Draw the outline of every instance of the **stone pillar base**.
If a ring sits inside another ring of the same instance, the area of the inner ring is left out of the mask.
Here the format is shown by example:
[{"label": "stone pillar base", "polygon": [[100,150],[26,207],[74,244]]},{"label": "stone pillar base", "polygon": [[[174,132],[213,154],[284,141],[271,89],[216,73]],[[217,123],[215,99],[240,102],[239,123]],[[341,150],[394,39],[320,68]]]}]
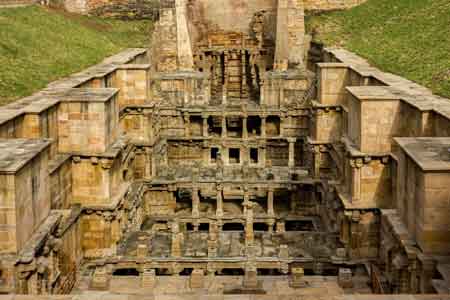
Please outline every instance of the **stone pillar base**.
[{"label": "stone pillar base", "polygon": [[303,288],[307,286],[307,284],[304,278],[304,269],[302,268],[293,268],[291,271],[292,273],[290,281],[290,287],[295,288]]},{"label": "stone pillar base", "polygon": [[106,291],[109,290],[110,281],[110,277],[106,270],[106,268],[102,267],[98,267],[100,268],[96,268],[93,274],[90,286],[91,289],[98,290]]},{"label": "stone pillar base", "polygon": [[345,268],[340,268],[339,270],[338,279],[338,283],[341,288],[352,288],[353,286],[352,277],[352,273],[351,269]]},{"label": "stone pillar base", "polygon": [[154,269],[150,269],[144,271],[141,276],[141,287],[144,288],[154,288],[156,285],[156,274]]},{"label": "stone pillar base", "polygon": [[190,286],[192,289],[197,288],[203,288],[204,286],[204,279],[205,281],[204,271],[201,269],[194,269],[190,277]]}]

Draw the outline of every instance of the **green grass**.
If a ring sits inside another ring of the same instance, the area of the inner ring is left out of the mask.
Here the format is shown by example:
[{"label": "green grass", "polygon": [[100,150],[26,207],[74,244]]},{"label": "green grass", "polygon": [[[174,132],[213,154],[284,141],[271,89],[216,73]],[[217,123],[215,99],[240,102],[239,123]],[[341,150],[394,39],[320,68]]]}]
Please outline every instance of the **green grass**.
[{"label": "green grass", "polygon": [[43,8],[38,6],[29,7],[0,9],[0,104],[8,103],[15,99],[29,95],[45,87],[48,83],[102,61],[106,57],[114,54],[125,48],[136,47],[148,47],[151,25],[151,21],[130,21],[110,20],[91,17],[80,16]]},{"label": "green grass", "polygon": [[367,59],[371,63],[384,71],[391,72],[405,77],[432,89],[434,93],[450,98],[450,0],[369,0],[365,4],[349,10],[307,17],[307,31],[314,33],[314,39],[323,43],[327,46],[340,46],[352,51]]}]

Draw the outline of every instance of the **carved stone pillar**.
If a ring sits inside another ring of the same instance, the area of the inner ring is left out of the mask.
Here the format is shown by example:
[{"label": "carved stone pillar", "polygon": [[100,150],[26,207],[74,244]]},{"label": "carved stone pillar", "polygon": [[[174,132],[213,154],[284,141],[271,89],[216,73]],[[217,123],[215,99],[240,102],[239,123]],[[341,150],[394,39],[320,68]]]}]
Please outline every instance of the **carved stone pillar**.
[{"label": "carved stone pillar", "polygon": [[92,276],[91,283],[91,289],[100,290],[107,290],[109,289],[110,277],[107,271],[105,266],[98,266],[95,270]]},{"label": "carved stone pillar", "polygon": [[206,115],[202,115],[203,125],[202,124],[203,137],[206,138],[207,138],[209,134],[208,131],[208,116]]},{"label": "carved stone pillar", "polygon": [[246,215],[245,234],[245,238],[246,246],[252,246],[254,243],[254,237],[253,224],[254,220],[253,211],[253,204],[250,200],[246,205],[247,207]]},{"label": "carved stone pillar", "polygon": [[200,204],[199,193],[198,187],[195,185],[194,185],[192,193],[192,217],[194,218],[198,218],[199,216],[199,208]]},{"label": "carved stone pillar", "polygon": [[222,130],[221,132],[222,138],[226,138],[227,136],[227,123],[225,114],[223,114],[222,119]]},{"label": "carved stone pillar", "polygon": [[287,260],[289,257],[289,250],[288,245],[285,244],[281,244],[279,248],[279,252],[278,257],[283,260]]},{"label": "carved stone pillar", "polygon": [[241,71],[242,76],[241,81],[241,97],[244,98],[248,97],[249,92],[248,94],[247,78],[247,74],[246,70],[247,64],[247,60],[245,51],[241,51],[240,56],[241,54],[241,63],[242,61],[241,68],[242,68]]},{"label": "carved stone pillar", "polygon": [[210,224],[208,242],[208,257],[216,257],[217,255],[217,245],[219,233],[218,224],[215,222],[211,222]]},{"label": "carved stone pillar", "polygon": [[266,156],[267,150],[266,152],[266,148],[265,146],[260,148],[260,161],[259,165],[262,167],[266,167]]},{"label": "carved stone pillar", "polygon": [[338,279],[338,283],[341,288],[353,288],[352,273],[351,269],[347,268],[339,268]]},{"label": "carved stone pillar", "polygon": [[242,134],[242,138],[245,140],[249,139],[248,138],[248,132],[247,123],[248,117],[246,116],[244,116],[242,120],[242,127],[243,129]]},{"label": "carved stone pillar", "polygon": [[363,160],[360,158],[356,159],[351,159],[350,161],[350,165],[352,168],[352,175],[351,196],[351,201],[354,202],[359,201],[361,198],[361,168],[363,165]]},{"label": "carved stone pillar", "polygon": [[247,213],[247,208],[250,201],[250,197],[248,189],[249,188],[245,185],[243,189],[244,190],[243,203],[243,214],[246,215]]},{"label": "carved stone pillar", "polygon": [[276,233],[285,233],[285,223],[283,221],[280,221],[276,222]]},{"label": "carved stone pillar", "polygon": [[156,161],[157,161],[153,151],[152,150],[151,161],[151,166],[150,164],[151,172],[151,177],[153,177],[153,178],[157,176],[157,168]]},{"label": "carved stone pillar", "polygon": [[299,267],[297,268],[292,268],[292,272],[290,283],[290,287],[295,288],[302,288],[306,286],[306,282],[304,279],[304,269]]},{"label": "carved stone pillar", "polygon": [[360,228],[360,224],[361,218],[360,211],[355,210],[351,212],[353,213],[352,214],[350,226],[350,257],[351,259],[360,258],[361,235]]},{"label": "carved stone pillar", "polygon": [[245,274],[244,278],[243,283],[244,288],[250,289],[254,289],[258,287],[257,272],[257,270],[256,263],[252,261],[248,261],[246,264],[245,270]]},{"label": "carved stone pillar", "polygon": [[185,135],[186,138],[189,138],[191,134],[190,131],[190,117],[188,113],[185,113],[183,117],[184,121],[184,125]]},{"label": "carved stone pillar", "polygon": [[271,187],[269,187],[267,195],[267,204],[268,210],[267,212],[270,217],[274,217],[275,216],[274,205],[274,189]]},{"label": "carved stone pillar", "polygon": [[289,168],[294,168],[295,166],[295,146],[296,138],[288,138],[289,148],[289,159],[288,164]]},{"label": "carved stone pillar", "polygon": [[139,258],[145,258],[148,254],[148,247],[147,242],[145,237],[139,237],[138,240],[137,251],[136,256]]},{"label": "carved stone pillar", "polygon": [[226,105],[227,103],[228,85],[229,78],[227,77],[229,76],[228,67],[229,54],[226,50],[224,53],[224,70],[223,74],[224,78],[223,79],[224,83],[222,86],[222,105]]},{"label": "carved stone pillar", "polygon": [[320,167],[321,157],[320,146],[318,145],[314,145],[311,147],[313,158],[313,162],[312,160],[313,165],[312,167],[313,171],[313,175],[316,179],[320,178]]},{"label": "carved stone pillar", "polygon": [[182,243],[183,235],[179,230],[179,225],[177,221],[176,220],[172,223],[171,228],[172,236],[171,251],[171,255],[174,257],[181,257],[182,255]]},{"label": "carved stone pillar", "polygon": [[204,280],[205,278],[203,269],[194,269],[191,274],[190,279],[190,286],[192,289],[197,288],[203,288],[204,286]]},{"label": "carved stone pillar", "polygon": [[223,194],[222,196],[223,191],[223,187],[221,184],[217,183],[216,186],[217,194],[216,198],[217,203],[216,206],[216,217],[218,218],[222,218],[223,216]]},{"label": "carved stone pillar", "polygon": [[415,258],[413,259],[409,259],[408,267],[409,281],[409,291],[408,293],[414,294],[418,294],[419,292],[418,282],[417,275],[417,263]]},{"label": "carved stone pillar", "polygon": [[154,288],[156,284],[156,273],[154,269],[145,269],[141,274],[141,288]]},{"label": "carved stone pillar", "polygon": [[261,136],[262,138],[266,138],[266,120],[267,120],[266,116],[261,116]]}]

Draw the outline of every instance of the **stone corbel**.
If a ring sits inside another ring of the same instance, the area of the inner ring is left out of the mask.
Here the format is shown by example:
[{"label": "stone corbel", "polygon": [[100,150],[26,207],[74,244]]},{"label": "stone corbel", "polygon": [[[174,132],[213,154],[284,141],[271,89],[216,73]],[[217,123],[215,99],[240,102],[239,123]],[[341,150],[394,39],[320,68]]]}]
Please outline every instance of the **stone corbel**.
[{"label": "stone corbel", "polygon": [[183,271],[184,267],[181,265],[175,262],[173,263],[172,264],[172,268],[171,266],[172,272],[174,275],[178,275]]},{"label": "stone corbel", "polygon": [[104,158],[100,160],[101,166],[104,169],[111,169],[113,164],[113,160],[112,159],[108,159]]},{"label": "stone corbel", "polygon": [[99,159],[96,157],[91,157],[90,161],[91,159],[91,162],[92,165],[97,165],[99,163]]},{"label": "stone corbel", "polygon": [[280,265],[280,269],[281,273],[287,275],[289,272],[289,264],[286,262],[281,262]]},{"label": "stone corbel", "polygon": [[346,211],[348,210],[344,211],[344,216],[348,221],[352,220],[352,215],[353,215],[352,211]]},{"label": "stone corbel", "polygon": [[320,145],[309,145],[308,149],[309,151],[310,152],[314,154],[319,154],[321,152],[320,149]]},{"label": "stone corbel", "polygon": [[352,215],[351,218],[352,222],[359,223],[359,222],[361,218],[360,211],[354,210],[356,211],[352,211]]},{"label": "stone corbel", "polygon": [[116,217],[116,214],[112,212],[103,212],[103,214],[102,214],[105,221],[109,222],[113,221]]},{"label": "stone corbel", "polygon": [[320,145],[319,148],[319,152],[321,153],[325,153],[329,151],[329,146],[327,145]]},{"label": "stone corbel", "polygon": [[81,157],[79,156],[73,156],[72,159],[73,162],[76,163],[80,163],[81,161]]},{"label": "stone corbel", "polygon": [[362,158],[357,158],[355,159],[350,159],[350,165],[353,169],[354,168],[360,169],[364,164],[364,162]]},{"label": "stone corbel", "polygon": [[321,116],[326,112],[322,109],[318,109],[316,110],[315,110],[314,114],[316,117]]}]

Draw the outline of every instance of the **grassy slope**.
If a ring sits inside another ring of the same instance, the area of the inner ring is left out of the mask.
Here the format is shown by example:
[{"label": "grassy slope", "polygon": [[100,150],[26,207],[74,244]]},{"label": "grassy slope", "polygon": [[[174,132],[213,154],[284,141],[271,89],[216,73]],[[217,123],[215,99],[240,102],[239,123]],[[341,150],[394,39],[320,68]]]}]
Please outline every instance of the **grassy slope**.
[{"label": "grassy slope", "polygon": [[309,17],[307,21],[308,30],[316,33],[315,39],[323,42],[328,46],[342,46],[368,59],[371,63],[385,71],[392,72],[429,87],[437,94],[450,97],[450,0],[369,0],[364,4],[350,10]]},{"label": "grassy slope", "polygon": [[0,9],[0,105],[9,102],[17,98],[25,96],[45,87],[50,82],[83,69],[90,65],[100,62],[104,57],[114,54],[125,48],[132,47],[143,47],[148,46],[149,31],[151,25],[149,21],[129,21],[107,20],[96,18],[79,16],[46,9],[36,6],[31,7]]}]

